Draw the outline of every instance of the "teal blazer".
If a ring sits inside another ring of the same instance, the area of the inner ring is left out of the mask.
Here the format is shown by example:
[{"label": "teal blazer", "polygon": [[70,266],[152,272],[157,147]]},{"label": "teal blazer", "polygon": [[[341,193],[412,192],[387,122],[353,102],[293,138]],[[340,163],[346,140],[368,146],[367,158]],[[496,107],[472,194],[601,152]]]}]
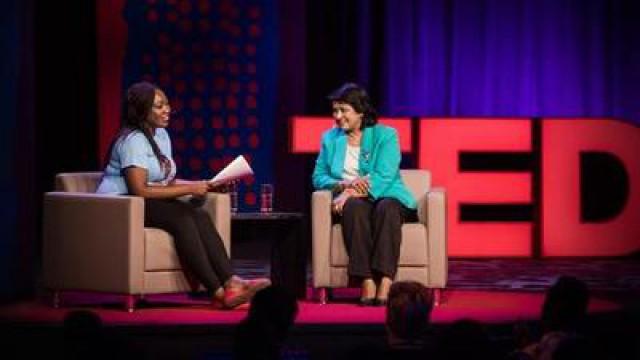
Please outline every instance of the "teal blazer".
[{"label": "teal blazer", "polygon": [[[401,156],[397,132],[394,128],[378,124],[364,129],[361,141],[361,147],[359,159],[359,176],[369,176],[370,183],[369,197],[374,200],[386,197],[395,198],[408,208],[413,209],[417,207],[416,200],[403,183],[399,171]],[[312,177],[313,185],[317,190],[329,190],[336,186],[342,179],[347,142],[347,135],[341,128],[332,128],[323,134],[321,147]]]}]

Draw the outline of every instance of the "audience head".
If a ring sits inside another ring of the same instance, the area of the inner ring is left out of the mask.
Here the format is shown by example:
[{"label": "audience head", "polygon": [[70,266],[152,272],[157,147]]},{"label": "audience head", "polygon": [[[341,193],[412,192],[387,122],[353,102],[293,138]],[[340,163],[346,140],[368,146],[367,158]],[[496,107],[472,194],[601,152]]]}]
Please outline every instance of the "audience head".
[{"label": "audience head", "polygon": [[496,352],[490,339],[483,325],[477,321],[471,320],[460,320],[455,322],[446,328],[438,345],[439,351],[438,358],[450,360],[463,359],[477,359],[479,360],[496,358]]},{"label": "audience head", "polygon": [[56,357],[72,359],[107,359],[138,358],[141,356],[139,349],[132,346],[124,339],[114,335],[105,330],[102,320],[97,313],[86,310],[76,310],[68,312],[64,319],[64,330],[63,353]]},{"label": "audience head", "polygon": [[234,341],[234,359],[279,359],[282,345],[286,338],[289,329],[294,322],[298,310],[298,306],[295,297],[282,287],[273,285],[260,291],[252,298],[249,312],[247,318],[241,322],[237,330]]},{"label": "audience head", "polygon": [[285,289],[276,285],[274,285],[260,291],[252,298],[247,320],[249,322],[271,325],[278,333],[284,336],[294,321],[298,311],[298,305],[294,296]]},{"label": "audience head", "polygon": [[371,102],[371,101],[366,91],[358,85],[353,83],[346,83],[339,88],[333,91],[327,98],[334,103],[338,103],[347,104],[351,106],[355,112],[362,115],[361,129],[373,126],[377,123],[377,113]]},{"label": "audience head", "polygon": [[567,331],[576,330],[580,322],[586,317],[589,297],[588,289],[585,283],[573,277],[566,276],[562,276],[548,289],[542,310],[542,321],[545,331]]},{"label": "audience head", "polygon": [[386,313],[386,324],[387,330],[391,336],[398,339],[409,340],[420,340],[424,334],[428,327],[431,313],[433,306],[433,297],[431,291],[425,288],[422,284],[411,281],[400,281],[392,284],[389,292]]},{"label": "audience head", "polygon": [[82,339],[93,338],[99,336],[103,327],[102,319],[94,312],[85,310],[75,310],[67,313],[63,321],[63,324],[65,335],[68,339]]}]

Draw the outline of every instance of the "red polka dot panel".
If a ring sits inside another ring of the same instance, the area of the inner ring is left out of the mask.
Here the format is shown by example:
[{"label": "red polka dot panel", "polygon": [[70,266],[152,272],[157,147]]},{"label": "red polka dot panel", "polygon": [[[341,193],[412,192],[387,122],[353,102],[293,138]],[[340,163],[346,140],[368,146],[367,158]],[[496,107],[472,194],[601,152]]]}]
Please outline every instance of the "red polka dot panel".
[{"label": "red polka dot panel", "polygon": [[240,137],[237,135],[239,134],[233,134],[229,136],[229,146],[233,148],[238,148],[240,145]]},{"label": "red polka dot panel", "polygon": [[203,151],[205,148],[205,142],[202,136],[198,136],[193,140],[192,147],[199,151]]},{"label": "red polka dot panel", "polygon": [[194,156],[189,159],[189,167],[190,167],[192,171],[197,172],[201,170],[203,165],[202,162],[202,160],[197,157]]},{"label": "red polka dot panel", "polygon": [[159,17],[158,12],[154,10],[150,10],[147,14],[147,19],[148,21],[153,23],[158,21]]},{"label": "red polka dot panel", "polygon": [[254,205],[256,204],[256,200],[257,198],[255,193],[253,192],[247,192],[245,195],[245,202],[249,205]]},{"label": "red polka dot panel", "polygon": [[192,128],[195,130],[200,130],[204,128],[204,121],[202,117],[198,116],[196,117],[194,117],[192,121]]},{"label": "red polka dot panel", "polygon": [[232,129],[234,129],[238,128],[239,124],[239,121],[237,116],[235,115],[229,115],[227,121],[227,126]]},{"label": "red polka dot panel", "polygon": [[248,143],[250,148],[256,148],[259,146],[260,140],[259,135],[256,133],[254,133],[249,136]]},{"label": "red polka dot panel", "polygon": [[183,131],[185,126],[184,122],[184,118],[180,117],[177,118],[173,119],[172,119],[170,123],[170,127],[171,129],[176,131],[177,132],[181,132]]},{"label": "red polka dot panel", "polygon": [[211,118],[211,128],[216,130],[223,129],[224,125],[223,119],[219,116],[215,116]]}]

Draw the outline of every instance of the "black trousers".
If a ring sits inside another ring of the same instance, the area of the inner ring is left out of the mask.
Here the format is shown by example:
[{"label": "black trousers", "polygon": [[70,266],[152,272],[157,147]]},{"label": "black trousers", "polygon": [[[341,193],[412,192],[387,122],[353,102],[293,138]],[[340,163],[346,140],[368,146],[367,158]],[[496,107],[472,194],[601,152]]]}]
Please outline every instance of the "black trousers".
[{"label": "black trousers", "polygon": [[399,258],[401,239],[401,228],[403,223],[407,221],[414,221],[417,217],[416,211],[409,209],[397,200],[392,198],[382,198],[374,202],[365,198],[351,198],[344,205],[342,215],[339,219],[342,226],[342,231],[345,244],[349,257],[348,274],[353,277],[364,277],[369,278],[375,275],[387,276],[393,279],[396,273]]},{"label": "black trousers", "polygon": [[233,274],[232,268],[221,238],[207,212],[195,202],[191,203],[172,199],[145,199],[145,226],[163,229],[174,237],[177,254],[185,270],[192,275],[209,290],[215,291],[225,283]]}]

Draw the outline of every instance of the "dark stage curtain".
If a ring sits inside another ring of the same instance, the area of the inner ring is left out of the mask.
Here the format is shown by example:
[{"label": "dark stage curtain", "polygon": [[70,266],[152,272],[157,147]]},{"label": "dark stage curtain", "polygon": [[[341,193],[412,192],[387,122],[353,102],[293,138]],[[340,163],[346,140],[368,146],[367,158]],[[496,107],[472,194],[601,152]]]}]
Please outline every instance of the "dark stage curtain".
[{"label": "dark stage curtain", "polygon": [[31,296],[38,290],[41,246],[42,196],[44,192],[53,190],[55,173],[67,171],[97,170],[96,131],[96,104],[95,11],[94,2],[81,0],[58,2],[29,0],[23,1],[11,0],[4,3],[0,18],[3,30],[0,42],[2,53],[2,80],[0,102],[4,111],[0,121],[1,169],[0,189],[2,196],[0,211],[0,301],[8,301]]},{"label": "dark stage curtain", "polygon": [[559,116],[617,117],[640,123],[640,21],[636,3],[631,0],[598,0],[582,1],[560,0],[495,0],[363,1],[317,1],[309,5],[308,92],[311,112],[329,112],[324,96],[343,81],[356,81],[368,87],[382,114],[416,116]]},{"label": "dark stage curtain", "polygon": [[34,92],[33,75],[33,62],[30,54],[33,50],[33,17],[30,12],[33,7],[33,1],[10,0],[3,4],[3,10],[0,16],[0,50],[3,55],[0,64],[1,76],[0,89],[0,106],[3,110],[3,114],[0,118],[0,195],[2,199],[0,203],[0,304],[29,291],[31,287],[30,277],[33,273],[30,265],[33,258],[33,240],[34,232],[27,219],[34,214],[33,194],[34,174],[31,164],[34,159],[34,112],[30,102]]}]

